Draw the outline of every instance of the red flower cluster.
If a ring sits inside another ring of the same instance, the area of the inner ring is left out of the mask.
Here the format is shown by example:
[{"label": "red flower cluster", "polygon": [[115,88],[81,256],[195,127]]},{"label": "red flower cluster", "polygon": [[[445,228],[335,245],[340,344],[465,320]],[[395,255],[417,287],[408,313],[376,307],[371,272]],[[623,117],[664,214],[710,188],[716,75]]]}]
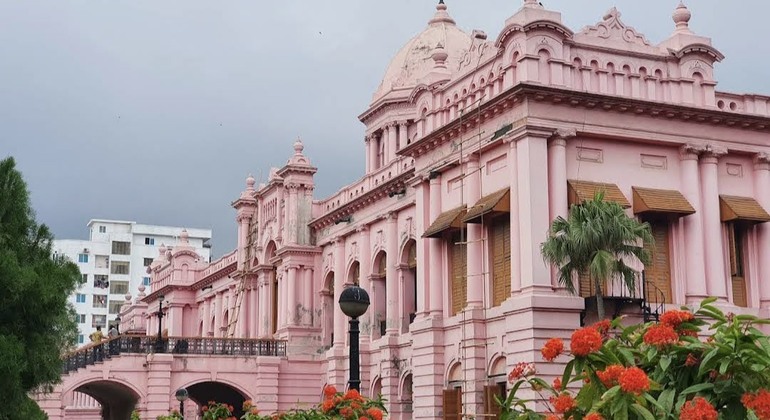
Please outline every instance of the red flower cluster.
[{"label": "red flower cluster", "polygon": [[679,419],[682,420],[717,420],[719,416],[715,408],[705,399],[701,397],[696,397],[692,400],[687,402],[682,406]]},{"label": "red flower cluster", "polygon": [[559,390],[563,387],[562,386],[561,378],[558,377],[553,380],[553,388],[557,390]]},{"label": "red flower cluster", "polygon": [[560,420],[562,419],[558,416],[554,414],[550,414],[544,419],[547,420]]},{"label": "red flower cluster", "polygon": [[523,377],[527,377],[536,373],[536,369],[534,363],[519,362],[515,365],[511,371],[508,376],[508,381],[512,383]]},{"label": "red flower cluster", "polygon": [[678,328],[682,323],[686,322],[690,322],[695,319],[694,315],[688,311],[672,310],[666,312],[662,314],[660,319],[662,323],[669,326],[673,328]]},{"label": "red flower cluster", "polygon": [[562,340],[558,338],[552,338],[547,341],[541,350],[542,355],[544,360],[551,362],[561,355],[564,350],[564,344]]},{"label": "red flower cluster", "polygon": [[611,388],[617,384],[621,374],[625,371],[625,367],[616,364],[608,366],[605,370],[595,372],[600,380],[607,388]]},{"label": "red flower cluster", "polygon": [[667,324],[658,324],[650,327],[644,335],[643,339],[646,344],[660,348],[675,344],[679,341],[679,334],[675,331],[673,327]]},{"label": "red flower cluster", "polygon": [[687,357],[685,362],[685,366],[689,367],[693,367],[698,365],[699,361],[699,359],[691,353],[689,353]]},{"label": "red flower cluster", "polygon": [[637,367],[627,367],[620,375],[618,381],[622,390],[627,393],[637,395],[650,389],[650,381],[646,373],[641,369]]},{"label": "red flower cluster", "polygon": [[597,413],[589,413],[585,418],[584,416],[584,420],[605,420],[603,416],[601,414]]},{"label": "red flower cluster", "polygon": [[566,393],[563,393],[557,396],[552,396],[550,399],[551,404],[554,406],[554,410],[558,413],[563,414],[576,407],[576,402],[573,397]]},{"label": "red flower cluster", "polygon": [[742,396],[741,401],[746,408],[753,410],[757,417],[761,420],[766,420],[770,419],[770,392],[765,389],[761,389],[755,393],[747,393]]},{"label": "red flower cluster", "polygon": [[593,328],[597,330],[600,334],[604,336],[608,334],[608,333],[611,328],[611,322],[608,320],[602,320],[591,325],[591,328]]},{"label": "red flower cluster", "polygon": [[596,352],[602,347],[602,336],[595,328],[589,327],[588,327],[577,330],[572,334],[570,346],[572,354],[577,357],[584,357],[594,352]]}]

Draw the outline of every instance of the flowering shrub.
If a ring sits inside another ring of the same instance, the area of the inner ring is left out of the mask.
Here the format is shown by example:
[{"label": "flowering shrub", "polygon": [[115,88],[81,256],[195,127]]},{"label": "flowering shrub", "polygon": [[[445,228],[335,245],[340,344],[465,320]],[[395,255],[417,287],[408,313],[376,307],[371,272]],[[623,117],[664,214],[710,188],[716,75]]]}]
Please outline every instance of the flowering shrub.
[{"label": "flowering shrub", "polygon": [[[513,387],[505,401],[499,401],[502,408],[501,419],[590,420],[616,419],[743,420],[770,420],[770,339],[755,327],[770,322],[748,315],[725,314],[711,304],[716,300],[712,298],[703,301],[695,314],[686,310],[665,312],[660,319],[660,323],[650,323],[621,328],[619,319],[601,322],[573,332],[570,343],[571,357],[561,377],[549,384],[536,376],[534,364],[517,364],[508,376]],[[565,344],[558,338],[546,341],[541,353],[545,362],[553,362],[565,355]],[[548,414],[541,414],[531,409],[536,401],[544,402]],[[526,399],[517,396],[526,388],[532,388],[536,398]]]},{"label": "flowering shrub", "polygon": [[231,405],[221,403],[217,403],[213,401],[209,401],[207,405],[202,408],[203,415],[202,420],[238,420],[232,414],[234,407]]},{"label": "flowering shrub", "polygon": [[[183,418],[181,414],[177,410],[173,410],[170,414],[156,417],[156,420],[183,420]],[[140,419],[139,418],[139,415],[137,413],[136,420]],[[134,420],[133,416],[131,420]]]}]

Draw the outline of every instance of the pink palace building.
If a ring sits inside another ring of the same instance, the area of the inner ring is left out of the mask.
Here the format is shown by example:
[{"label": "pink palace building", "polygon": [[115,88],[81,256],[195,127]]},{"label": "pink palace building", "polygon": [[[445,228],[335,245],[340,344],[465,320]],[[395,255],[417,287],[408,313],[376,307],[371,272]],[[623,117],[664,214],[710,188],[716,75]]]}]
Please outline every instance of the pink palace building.
[{"label": "pink palace building", "polygon": [[[516,362],[543,362],[538,349],[551,336],[568,338],[573,329],[596,318],[592,287],[582,280],[577,297],[559,288],[552,268],[545,264],[539,250],[551,221],[599,190],[626,208],[628,214],[651,223],[656,242],[652,264],[640,268],[639,291],[607,284],[608,315],[625,314],[652,321],[667,306],[689,304],[714,295],[730,312],[768,315],[770,282],[770,96],[718,92],[713,67],[724,58],[708,38],[689,29],[691,14],[681,3],[673,13],[672,35],[656,44],[622,21],[620,11],[611,8],[596,24],[576,31],[564,25],[560,13],[545,9],[535,0],[525,0],[496,36],[461,30],[442,0],[425,28],[395,55],[367,109],[358,117],[365,127],[363,146],[367,173],[329,198],[313,197],[315,168],[298,140],[285,166],[271,170],[268,182],[257,186],[251,176],[233,203],[239,247],[211,264],[190,250],[186,237],[162,250],[150,267],[153,293],[136,295],[121,311],[121,337],[112,348],[83,350],[67,357],[62,384],[37,400],[53,419],[126,418],[133,408],[146,420],[180,406],[173,394],[179,387],[188,389],[187,414],[196,412],[197,404],[216,399],[237,405],[250,398],[266,413],[319,403],[325,383],[344,389],[348,374],[347,320],[336,302],[345,286],[358,284],[369,292],[372,304],[361,322],[361,370],[363,394],[384,396],[392,419],[456,419],[493,412],[492,396],[506,391],[506,374]],[[546,375],[558,372],[560,365],[540,365]]]}]

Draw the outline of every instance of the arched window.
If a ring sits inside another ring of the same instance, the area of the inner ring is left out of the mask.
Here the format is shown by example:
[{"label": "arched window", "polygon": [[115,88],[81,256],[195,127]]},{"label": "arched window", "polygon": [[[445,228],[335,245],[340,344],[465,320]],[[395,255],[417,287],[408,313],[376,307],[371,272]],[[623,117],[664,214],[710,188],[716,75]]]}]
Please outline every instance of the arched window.
[{"label": "arched window", "polygon": [[384,251],[380,251],[375,257],[371,285],[371,298],[372,304],[369,310],[372,310],[372,321],[374,326],[372,336],[376,338],[385,335],[387,310],[386,306],[387,302],[386,291],[386,282],[392,279],[386,279],[387,255]]},{"label": "arched window", "polygon": [[551,83],[550,58],[551,58],[550,54],[547,50],[543,49],[538,52],[539,60],[538,75],[538,79],[542,84],[550,85]]}]

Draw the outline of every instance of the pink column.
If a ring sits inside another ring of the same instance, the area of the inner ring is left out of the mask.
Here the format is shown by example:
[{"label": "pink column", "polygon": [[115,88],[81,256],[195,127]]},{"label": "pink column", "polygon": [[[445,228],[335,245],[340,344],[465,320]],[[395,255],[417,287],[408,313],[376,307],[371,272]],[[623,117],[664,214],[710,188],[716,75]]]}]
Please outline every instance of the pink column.
[{"label": "pink column", "polygon": [[[439,238],[428,238],[429,246],[428,260],[429,270],[429,291],[430,315],[434,318],[440,318],[443,314],[443,283],[442,279],[443,269],[442,240]],[[429,204],[429,221],[428,226],[435,221],[441,213],[442,202],[441,185],[441,179],[440,174],[436,174],[434,178],[430,180],[429,193],[430,197]]]},{"label": "pink column", "polygon": [[720,217],[720,210],[718,180],[718,160],[726,151],[709,149],[702,155],[700,168],[703,212],[703,231],[705,247],[706,277],[709,295],[716,297],[723,301],[727,301],[727,283],[724,256],[722,224]]},{"label": "pink column", "polygon": [[[359,262],[360,266],[359,277],[360,287],[364,288],[372,297],[372,287],[370,277],[372,270],[370,236],[369,229],[367,225],[357,227],[356,231],[358,235],[359,247]],[[372,317],[373,309],[371,305],[366,313],[361,318],[361,323],[365,325],[372,325]],[[361,332],[362,336],[371,337],[370,330]],[[359,341],[364,342],[370,341],[370,338],[363,338]]]},{"label": "pink column", "polygon": [[381,163],[381,167],[386,165],[390,160],[390,151],[392,147],[391,142],[391,130],[394,128],[389,124],[384,126],[381,139],[383,146],[383,158]]},{"label": "pink column", "polygon": [[698,157],[700,150],[692,146],[684,146],[680,148],[681,170],[681,185],[682,193],[697,212],[683,218],[685,242],[686,282],[685,290],[687,303],[700,300],[708,296],[706,285],[702,212],[700,192],[700,179],[698,165]]},{"label": "pink column", "polygon": [[305,267],[304,272],[303,288],[304,292],[303,305],[306,313],[303,316],[303,322],[305,325],[312,326],[314,305],[313,298],[314,292],[313,271],[313,267]]},{"label": "pink column", "polygon": [[279,278],[279,308],[278,312],[279,316],[279,328],[284,327],[288,325],[288,312],[289,304],[288,281],[288,267],[283,265],[281,275]]},{"label": "pink column", "polygon": [[345,317],[338,306],[339,298],[344,286],[345,258],[345,238],[337,238],[334,242],[334,298],[333,302],[334,324],[334,346],[343,346],[345,342]]},{"label": "pink column", "polygon": [[[483,284],[485,280],[482,258],[483,252],[483,230],[481,224],[473,223],[468,223],[467,228],[467,308],[479,308],[483,306]],[[481,198],[479,161],[477,154],[472,154],[467,157],[466,170],[466,181],[464,186],[465,194],[465,202],[469,208],[474,205]]]},{"label": "pink column", "polygon": [[244,338],[248,338],[249,324],[249,318],[248,314],[249,302],[248,296],[250,291],[245,288],[241,291],[242,296],[236,299],[236,305],[239,299],[240,300],[240,304],[239,308],[237,328],[238,328],[238,337]]},{"label": "pink column", "polygon": [[295,319],[296,303],[300,301],[296,291],[297,289],[297,272],[298,268],[295,264],[288,267],[287,286],[287,301],[286,299],[287,306],[286,310],[287,316],[286,325],[296,325]]},{"label": "pink column", "polygon": [[165,326],[168,330],[169,336],[182,336],[182,315],[183,307],[176,304],[174,304],[169,307],[167,321]]},{"label": "pink column", "polygon": [[260,317],[258,301],[258,290],[257,279],[254,279],[252,285],[251,289],[249,291],[249,337],[254,338],[258,337],[258,324]]},{"label": "pink column", "polygon": [[521,273],[522,290],[537,289],[551,290],[550,269],[545,263],[540,253],[540,244],[545,240],[549,225],[549,207],[547,194],[543,194],[543,180],[548,179],[548,168],[547,145],[545,135],[540,136],[533,133],[527,133],[524,137],[520,138],[517,145],[517,172],[519,224],[520,231]]},{"label": "pink column", "polygon": [[299,185],[295,184],[288,184],[289,193],[288,196],[288,219],[286,224],[288,233],[288,243],[297,244],[298,232],[298,225],[297,221],[298,211],[297,212],[298,204],[298,192]]},{"label": "pink column", "polygon": [[237,218],[238,226],[238,250],[237,269],[242,270],[245,263],[246,255],[246,251],[248,235],[248,226],[250,217],[246,214],[239,214]]},{"label": "pink column", "polygon": [[370,173],[372,169],[371,164],[371,137],[366,135],[365,140],[365,173]]},{"label": "pink column", "polygon": [[421,179],[415,187],[416,191],[415,204],[416,253],[418,264],[416,270],[416,282],[417,286],[416,295],[417,307],[416,309],[417,317],[421,319],[427,316],[430,310],[428,283],[430,270],[430,264],[428,264],[429,247],[429,240],[426,238],[422,238],[422,234],[429,225],[428,220],[430,220],[428,209],[428,186],[424,179]]},{"label": "pink column", "polygon": [[399,148],[404,148],[407,144],[408,138],[407,134],[408,134],[406,121],[398,122],[398,147],[393,150],[397,150],[401,149]]},{"label": "pink column", "polygon": [[[557,130],[548,145],[548,173],[550,217],[550,222],[559,217],[567,218],[568,212],[567,170],[566,155],[566,149],[567,139],[574,137],[576,135],[575,130]],[[559,287],[557,267],[551,267],[551,283],[553,287]]]},{"label": "pink column", "polygon": [[[756,281],[759,285],[760,303],[760,307],[765,308],[770,307],[770,223],[757,224],[757,236],[758,244],[757,248],[758,278]],[[760,205],[767,210],[770,209],[770,156],[764,153],[759,153],[754,160],[754,183],[755,197]]]},{"label": "pink column", "polygon": [[215,318],[214,323],[214,337],[220,337],[221,335],[222,319],[224,314],[223,305],[223,294],[218,292],[215,296],[214,302],[214,306],[213,310]]},{"label": "pink column", "polygon": [[510,188],[510,223],[511,231],[510,235],[511,263],[511,295],[518,293],[521,289],[521,263],[520,240],[519,215],[518,206],[519,206],[518,191],[519,187],[517,182],[518,176],[517,147],[517,142],[514,140],[508,140],[509,147],[508,156],[508,165]]},{"label": "pink column", "polygon": [[395,335],[398,331],[398,320],[399,316],[398,311],[398,275],[397,271],[398,263],[398,237],[397,226],[398,214],[394,212],[387,215],[386,232],[386,255],[387,259],[386,276],[386,335]]},{"label": "pink column", "polygon": [[202,334],[201,332],[202,337],[207,337],[209,332],[211,329],[211,324],[210,305],[211,301],[206,297],[203,302],[203,329]]}]

